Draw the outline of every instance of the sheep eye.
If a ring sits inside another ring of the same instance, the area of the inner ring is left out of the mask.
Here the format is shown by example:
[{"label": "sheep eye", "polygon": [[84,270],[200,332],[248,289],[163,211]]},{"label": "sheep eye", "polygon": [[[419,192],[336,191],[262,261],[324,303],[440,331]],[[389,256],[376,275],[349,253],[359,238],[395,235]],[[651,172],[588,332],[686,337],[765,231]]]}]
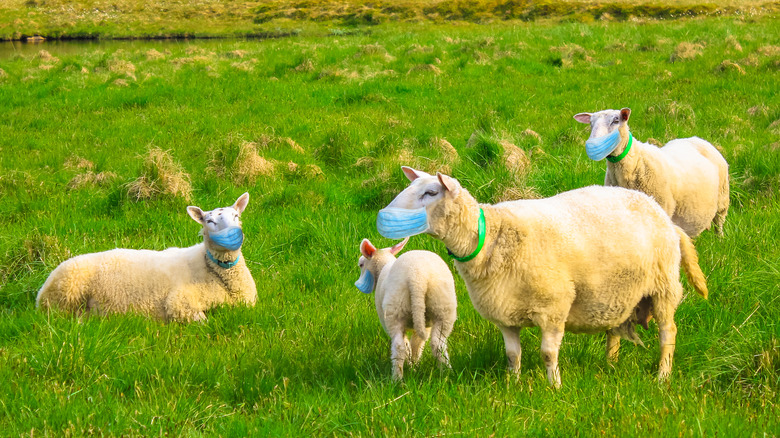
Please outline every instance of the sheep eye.
[{"label": "sheep eye", "polygon": [[614,124],[618,123],[619,120],[616,118],[614,120],[613,118],[612,124]]},{"label": "sheep eye", "polygon": [[424,196],[436,196],[438,193],[438,191],[433,190],[429,190],[424,193]]}]

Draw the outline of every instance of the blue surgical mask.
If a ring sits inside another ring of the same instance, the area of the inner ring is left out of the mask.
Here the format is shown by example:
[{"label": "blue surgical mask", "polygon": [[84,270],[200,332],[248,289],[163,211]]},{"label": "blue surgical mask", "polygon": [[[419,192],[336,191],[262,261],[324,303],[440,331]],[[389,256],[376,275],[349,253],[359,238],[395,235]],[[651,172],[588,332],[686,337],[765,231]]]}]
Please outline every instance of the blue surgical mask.
[{"label": "blue surgical mask", "polygon": [[377,218],[377,228],[379,233],[386,238],[397,239],[408,237],[426,232],[429,228],[427,218],[427,213],[424,207],[416,209],[408,209],[391,207],[387,207],[379,211]]},{"label": "blue surgical mask", "polygon": [[369,294],[373,292],[374,284],[374,280],[373,276],[370,271],[367,269],[362,272],[362,273],[359,279],[355,282],[355,286],[362,292],[366,294]]},{"label": "blue surgical mask", "polygon": [[209,238],[217,245],[228,250],[233,251],[238,249],[241,247],[244,238],[242,229],[238,226],[231,226],[229,227],[217,232],[209,232]]},{"label": "blue surgical mask", "polygon": [[586,152],[589,158],[595,161],[599,161],[603,159],[617,148],[621,141],[619,129],[616,129],[609,134],[599,137],[587,140],[586,145]]}]

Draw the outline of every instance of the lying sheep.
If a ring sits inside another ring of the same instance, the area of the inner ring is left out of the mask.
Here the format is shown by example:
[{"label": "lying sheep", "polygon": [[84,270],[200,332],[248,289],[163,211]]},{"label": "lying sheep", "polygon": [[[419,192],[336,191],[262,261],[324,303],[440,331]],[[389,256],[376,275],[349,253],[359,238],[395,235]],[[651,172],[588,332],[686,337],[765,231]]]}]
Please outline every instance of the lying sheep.
[{"label": "lying sheep", "polygon": [[727,162],[712,144],[698,137],[672,140],[661,148],[637,141],[630,133],[627,124],[631,111],[628,107],[618,110],[606,110],[593,113],[581,113],[574,116],[575,120],[591,125],[591,135],[586,145],[589,157],[598,161],[606,157],[608,161],[604,185],[622,187],[641,191],[653,197],[669,215],[674,223],[684,229],[689,236],[695,237],[714,222],[716,233],[723,235],[723,227],[729,206],[729,179]]},{"label": "lying sheep", "polygon": [[558,352],[565,331],[589,333],[607,331],[607,357],[616,358],[621,336],[636,322],[640,301],[649,298],[660,332],[661,357],[658,378],[663,381],[670,374],[677,330],[673,317],[683,292],[679,277],[680,261],[697,292],[706,298],[708,291],[691,240],[651,198],[640,192],[616,187],[593,186],[570,191],[545,199],[504,202],[495,205],[479,204],[457,180],[442,174],[435,176],[406,167],[403,171],[412,182],[377,217],[379,233],[393,238],[425,232],[444,242],[455,257],[455,265],[465,282],[474,307],[484,317],[498,326],[503,335],[511,372],[518,374],[520,369],[519,329],[537,325],[541,330],[541,354],[546,366],[548,380],[554,386],[560,386]]},{"label": "lying sheep", "polygon": [[39,292],[36,301],[38,308],[56,307],[71,312],[89,311],[101,314],[118,313],[131,311],[167,320],[186,321],[201,321],[206,319],[205,311],[221,304],[247,304],[253,306],[257,298],[256,286],[243,258],[240,249],[243,239],[240,217],[250,199],[248,193],[243,193],[233,206],[205,212],[194,206],[187,207],[188,214],[201,225],[204,242],[187,248],[171,248],[161,251],[118,249],[76,256],[60,264],[50,275]]},{"label": "lying sheep", "polygon": [[[363,293],[370,293],[375,290],[375,305],[382,326],[391,339],[391,356],[393,368],[393,380],[403,379],[403,368],[405,361],[418,362],[427,341],[430,336],[432,352],[442,366],[449,367],[447,341],[457,317],[456,310],[457,304],[453,277],[445,262],[437,255],[428,251],[409,251],[396,259],[395,255],[402,250],[408,239],[390,248],[376,249],[367,238],[361,242],[359,264],[361,276],[355,284]],[[408,329],[414,331],[410,349],[407,335]]]}]

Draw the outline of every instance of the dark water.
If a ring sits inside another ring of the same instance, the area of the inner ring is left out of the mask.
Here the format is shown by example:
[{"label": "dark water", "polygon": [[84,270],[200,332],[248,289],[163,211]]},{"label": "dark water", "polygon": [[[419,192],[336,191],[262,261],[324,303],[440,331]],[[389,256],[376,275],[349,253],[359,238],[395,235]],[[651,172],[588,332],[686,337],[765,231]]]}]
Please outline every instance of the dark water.
[{"label": "dark water", "polygon": [[212,50],[217,50],[222,46],[234,48],[238,45],[259,41],[260,40],[230,39],[161,39],[157,40],[67,40],[63,41],[55,40],[48,40],[38,43],[29,43],[17,41],[6,41],[0,42],[0,60],[10,59],[16,56],[33,56],[43,49],[57,57],[71,55],[75,55],[98,50],[112,52],[119,49],[128,50],[148,50],[153,48],[160,51],[177,47],[183,47],[194,45]]}]

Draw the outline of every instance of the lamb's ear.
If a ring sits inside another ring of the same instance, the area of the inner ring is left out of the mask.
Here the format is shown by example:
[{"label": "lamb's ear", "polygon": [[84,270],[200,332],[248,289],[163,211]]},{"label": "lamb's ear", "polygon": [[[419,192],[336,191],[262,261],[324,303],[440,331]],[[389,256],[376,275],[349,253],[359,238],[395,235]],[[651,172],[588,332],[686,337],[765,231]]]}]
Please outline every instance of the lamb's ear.
[{"label": "lamb's ear", "polygon": [[622,108],[620,111],[621,121],[623,122],[627,122],[629,119],[631,112],[630,108]]},{"label": "lamb's ear", "polygon": [[443,174],[437,172],[437,178],[444,188],[450,192],[454,195],[458,194],[460,189],[460,185],[455,179]]},{"label": "lamb's ear", "polygon": [[409,240],[409,237],[406,237],[404,240],[390,248],[391,255],[395,255],[401,251]]},{"label": "lamb's ear", "polygon": [[592,114],[590,113],[579,113],[573,116],[573,118],[577,121],[581,123],[588,124],[590,123]]},{"label": "lamb's ear", "polygon": [[406,166],[401,166],[401,168],[406,177],[411,181],[413,181],[417,179],[418,178],[425,176],[429,176],[431,175],[427,173],[422,171],[416,170],[410,167]]},{"label": "lamb's ear", "polygon": [[363,240],[360,245],[360,251],[363,256],[369,259],[373,256],[376,250],[376,247],[367,239],[363,239]]},{"label": "lamb's ear", "polygon": [[187,211],[190,217],[197,222],[202,225],[203,225],[203,221],[204,213],[199,207],[195,206],[188,206]]},{"label": "lamb's ear", "polygon": [[241,214],[243,212],[247,205],[249,200],[249,196],[248,192],[246,192],[240,196],[234,204],[233,207],[236,210]]}]

